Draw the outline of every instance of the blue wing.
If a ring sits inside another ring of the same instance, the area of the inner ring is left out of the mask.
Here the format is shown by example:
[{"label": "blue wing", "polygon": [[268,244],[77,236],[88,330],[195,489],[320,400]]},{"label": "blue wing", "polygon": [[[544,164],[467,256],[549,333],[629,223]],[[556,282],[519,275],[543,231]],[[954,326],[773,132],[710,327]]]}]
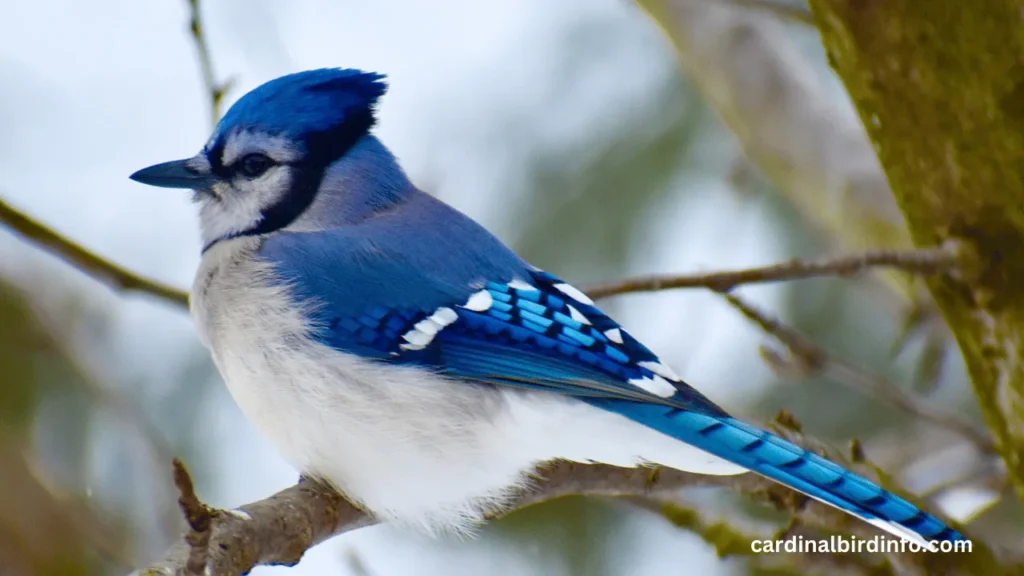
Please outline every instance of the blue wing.
[{"label": "blue wing", "polygon": [[[430,254],[417,254],[417,247],[438,242],[397,241],[398,236],[382,236],[370,244],[364,236],[335,231],[316,234],[285,233],[266,241],[261,254],[273,263],[300,299],[312,301],[318,338],[334,348],[381,361],[427,366],[453,377],[499,385],[547,389],[577,396],[650,402],[718,415],[726,413],[697,391],[683,384],[657,357],[568,284],[551,275],[528,266],[495,240],[490,248],[500,257],[470,258],[488,264],[465,269]],[[470,247],[450,247],[461,252],[456,262],[464,262]],[[323,274],[321,270],[337,270],[337,274]]]},{"label": "blue wing", "polygon": [[779,437],[740,422],[684,382],[579,291],[550,274],[532,268],[472,222],[458,215],[447,235],[434,227],[420,233],[436,235],[413,242],[404,234],[351,234],[341,231],[311,234],[284,233],[266,241],[262,250],[299,298],[311,300],[318,338],[334,348],[379,361],[421,365],[458,379],[560,392],[621,415],[777,481],[862,518],[893,533],[920,541],[963,539],[959,533],[911,503],[842,468]]},{"label": "blue wing", "polygon": [[[389,342],[397,361],[403,360],[402,349],[418,348],[420,344],[403,342],[407,338],[426,344],[424,357],[416,360],[440,369],[450,376],[498,384],[552,390],[580,397],[641,401],[719,415],[726,413],[698,392],[682,384],[681,380],[650,351],[568,284],[545,272],[531,270],[509,283],[487,282],[484,287],[470,295],[467,302],[453,308],[458,319],[432,335],[423,333],[416,325]],[[435,329],[429,324],[423,327],[430,333]]]}]

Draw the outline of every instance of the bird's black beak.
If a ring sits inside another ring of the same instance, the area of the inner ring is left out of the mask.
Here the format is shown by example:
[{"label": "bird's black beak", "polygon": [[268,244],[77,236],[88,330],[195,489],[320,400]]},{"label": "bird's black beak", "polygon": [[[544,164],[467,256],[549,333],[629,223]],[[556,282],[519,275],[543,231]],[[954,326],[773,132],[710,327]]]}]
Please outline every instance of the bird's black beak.
[{"label": "bird's black beak", "polygon": [[160,187],[199,190],[208,190],[218,181],[217,177],[206,171],[195,168],[195,158],[161,163],[139,170],[131,175],[130,179],[148,185]]}]

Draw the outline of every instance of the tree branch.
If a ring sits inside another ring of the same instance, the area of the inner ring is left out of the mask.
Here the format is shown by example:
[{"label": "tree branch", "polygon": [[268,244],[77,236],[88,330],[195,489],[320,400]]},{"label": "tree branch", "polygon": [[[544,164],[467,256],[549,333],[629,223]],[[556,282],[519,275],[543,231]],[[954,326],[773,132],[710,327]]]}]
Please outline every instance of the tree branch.
[{"label": "tree branch", "polygon": [[[952,251],[941,248],[926,248],[909,251],[879,250],[853,255],[812,261],[796,259],[766,267],[699,274],[638,277],[586,288],[586,292],[596,299],[629,293],[680,288],[703,287],[722,292],[743,284],[783,281],[823,276],[850,276],[872,267],[893,267],[920,274],[934,274],[950,270],[955,261]],[[731,296],[727,296],[731,303],[781,341],[808,366],[827,365],[840,381],[852,384],[858,389],[872,393],[907,412],[955,431],[970,439],[984,451],[993,450],[992,442],[984,432],[971,424],[927,408],[918,400],[890,383],[884,382],[828,355],[811,342]],[[41,246],[91,276],[116,290],[136,291],[146,293],[179,306],[188,307],[188,294],[182,291],[139,275],[93,253],[19,211],[0,199],[0,220],[29,240]]]},{"label": "tree branch", "polygon": [[[265,533],[258,522],[245,521],[247,528],[235,529],[241,517],[227,513],[212,515],[212,531],[205,528],[187,473],[182,466],[175,478],[182,495],[181,502],[190,520],[189,546],[182,545],[172,551],[173,558],[183,555],[184,563],[172,563],[173,571],[162,571],[158,565],[145,574],[185,574],[203,562],[204,554],[213,554],[208,560],[216,565],[224,550],[243,550],[243,556],[254,563],[287,563],[297,561],[304,550],[335,533],[349,530],[373,522],[336,496],[332,500],[325,497],[319,487],[301,486],[251,506],[257,513],[281,505],[302,518],[286,524],[302,527],[302,533],[275,530]],[[788,280],[829,275],[848,276],[874,266],[889,266],[924,274],[946,272],[953,264],[953,255],[944,249],[924,249],[915,251],[876,251],[851,256],[813,261],[794,260],[769,267],[684,276],[660,276],[631,279],[588,289],[595,298],[632,292],[703,286],[721,292],[740,284]],[[187,306],[187,293],[145,278],[96,255],[0,200],[0,222],[114,289],[144,292],[182,307]],[[880,381],[832,358],[794,332],[743,304],[734,296],[726,295],[734,305],[774,335],[809,366],[827,365],[846,374],[841,380],[854,383],[908,412],[958,432],[972,440],[983,450],[992,450],[992,442],[982,431],[953,417],[936,413],[890,384]],[[523,495],[513,506],[518,507],[566,494],[597,494],[622,496],[644,494],[628,481],[621,485],[609,484],[610,479],[628,480],[618,468],[575,478],[561,474],[547,480],[548,489]],[[333,507],[318,512],[293,500],[300,498],[306,503],[312,493],[315,501],[333,503]],[[721,479],[683,475],[687,482],[678,485],[717,485]],[[279,510],[267,516],[280,527]],[[320,521],[319,513],[328,513],[332,520],[326,524]],[[217,527],[223,524],[228,526],[223,536]],[[262,550],[274,551],[268,557]],[[251,517],[250,507],[243,507]]]},{"label": "tree branch", "polygon": [[197,53],[203,84],[208,94],[210,103],[212,124],[216,125],[220,117],[220,110],[223,99],[234,82],[230,79],[223,82],[218,82],[213,68],[212,57],[205,38],[205,30],[202,24],[200,0],[186,0],[189,8],[189,27]]},{"label": "tree branch", "polygon": [[[814,22],[813,16],[808,8],[805,6],[790,4],[773,0],[725,0],[728,2],[743,8],[765,12],[782,20],[813,26]],[[715,2],[718,0],[702,0],[709,2]]]},{"label": "tree branch", "polygon": [[[377,523],[331,489],[313,480],[303,479],[298,484],[263,500],[242,506],[239,511],[217,511],[213,516],[206,575],[225,576],[246,573],[257,565],[274,564],[293,565],[300,560],[305,550],[336,535]],[[875,528],[844,513],[799,494],[779,484],[756,475],[716,476],[693,474],[665,468],[625,468],[557,462],[538,470],[534,487],[513,498],[506,509],[491,516],[498,518],[512,511],[567,495],[669,499],[680,487],[723,486],[789,513],[799,525],[829,533],[841,532],[868,539],[878,534]],[[999,563],[1024,570],[1024,559],[1011,557],[997,558],[980,540],[974,540],[974,554],[896,554],[891,557],[896,561],[927,569],[942,566],[944,574],[972,574],[1003,573]],[[184,540],[171,547],[162,559],[136,572],[134,576],[185,576],[193,547]],[[851,463],[842,456],[788,428],[779,427],[776,432],[794,442],[822,453],[870,478],[878,479],[872,468],[860,463]],[[889,484],[887,488],[901,493],[900,487]]]},{"label": "tree branch", "polygon": [[[912,247],[904,221],[862,125],[839,98],[834,98],[792,38],[792,30],[775,19],[736,4],[746,3],[710,0],[636,0],[647,11],[674,44],[684,71],[738,140],[745,154],[816,230],[824,232],[842,251],[855,252],[877,248],[907,249]],[[919,287],[903,274],[892,272],[881,275],[889,289],[883,293],[892,309],[919,298]]]},{"label": "tree branch", "polygon": [[1023,84],[1020,72],[1024,37],[1021,33],[1019,0],[975,0],[883,1],[810,0],[831,66],[843,82],[878,155],[916,245],[933,245],[951,241],[961,243],[961,274],[931,277],[926,282],[961,350],[981,411],[999,446],[1018,499],[1024,502],[1024,264],[1024,176],[1021,139]]},{"label": "tree branch", "polygon": [[852,276],[871,268],[886,267],[899,269],[916,274],[929,275],[949,271],[955,264],[955,255],[952,250],[944,248],[925,248],[917,250],[874,250],[852,255],[816,260],[793,259],[786,262],[764,267],[700,274],[676,275],[656,275],[630,278],[625,280],[587,287],[586,293],[594,299],[628,293],[683,288],[702,287],[723,292],[742,284],[766,283],[826,276]]},{"label": "tree branch", "polygon": [[214,514],[212,510],[200,501],[194,490],[194,485],[188,470],[180,460],[176,458],[172,461],[174,482],[179,491],[179,505],[189,526],[190,530],[185,537],[189,549],[187,559],[185,563],[185,572],[191,576],[204,576],[204,571],[209,559],[209,546],[212,533],[212,527]]},{"label": "tree branch", "polygon": [[955,432],[974,444],[982,453],[996,453],[997,448],[988,431],[957,416],[939,411],[929,406],[920,398],[904,390],[893,383],[830,354],[813,342],[799,334],[796,330],[769,316],[733,294],[723,293],[724,298],[745,316],[783,344],[805,370],[829,375],[838,381],[873,398],[877,398],[902,411],[942,428]]},{"label": "tree branch", "polygon": [[188,296],[185,292],[155,280],[149,279],[107,260],[58,233],[0,199],[0,221],[27,240],[43,248],[78,269],[116,291],[133,291],[147,294],[184,308],[188,308]]},{"label": "tree branch", "polygon": [[155,280],[146,278],[103,258],[42,224],[0,199],[0,221],[31,242],[40,246],[90,276],[117,291],[135,291],[145,293],[186,308],[188,304],[187,293]]},{"label": "tree branch", "polygon": [[[627,293],[699,287],[722,291],[744,284],[775,282],[825,276],[852,276],[869,268],[886,267],[899,269],[919,274],[936,274],[950,270],[954,264],[955,254],[944,248],[924,248],[917,250],[874,250],[858,254],[815,260],[794,259],[771,266],[720,272],[673,275],[656,275],[632,278],[588,287],[586,292],[596,299]],[[145,293],[186,309],[188,305],[188,294],[184,291],[142,276],[94,253],[39,222],[0,199],[0,221],[25,238],[59,257],[66,262],[117,291],[135,291]]]}]

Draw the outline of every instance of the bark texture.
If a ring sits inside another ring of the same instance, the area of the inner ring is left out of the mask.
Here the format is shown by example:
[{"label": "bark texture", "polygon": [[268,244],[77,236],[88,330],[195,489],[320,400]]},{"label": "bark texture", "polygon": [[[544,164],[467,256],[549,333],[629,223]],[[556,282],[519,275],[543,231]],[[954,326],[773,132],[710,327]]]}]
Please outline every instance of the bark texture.
[{"label": "bark texture", "polygon": [[932,277],[927,283],[959,345],[987,423],[996,438],[1018,496],[1024,501],[1024,216],[1024,5],[1019,0],[810,0],[832,67],[844,82],[877,153],[916,246],[930,246],[952,243],[960,250],[960,273]]}]

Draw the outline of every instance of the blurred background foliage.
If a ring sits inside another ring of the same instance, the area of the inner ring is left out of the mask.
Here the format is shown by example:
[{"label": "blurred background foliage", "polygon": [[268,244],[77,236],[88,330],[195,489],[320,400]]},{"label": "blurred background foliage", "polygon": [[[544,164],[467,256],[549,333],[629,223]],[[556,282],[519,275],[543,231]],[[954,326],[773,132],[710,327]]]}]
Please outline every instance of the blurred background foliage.
[{"label": "blurred background foliage", "polygon": [[[378,7],[343,0],[284,3],[207,0],[207,33],[217,70],[237,81],[227,101],[276,74],[322,65],[360,66],[392,73],[393,87],[382,111],[381,135],[399,152],[417,183],[481,220],[534,263],[580,285],[634,274],[735,268],[840,251],[850,244],[758,161],[758,155],[731,123],[691,61],[683,74],[672,47],[646,15],[627,2],[505,2],[485,9],[453,0],[426,9],[393,0]],[[295,476],[240,418],[181,311],[146,296],[114,295],[0,227],[0,575],[119,574],[157,555],[181,530],[168,470],[171,455],[188,461],[204,497],[214,505],[236,506],[294,482]],[[15,6],[0,25],[0,119],[0,194],[85,244],[139,271],[185,287],[198,258],[190,207],[184,198],[158,198],[127,183],[126,175],[140,166],[196,148],[205,138],[209,118],[187,30],[186,1],[160,0],[148,14],[126,2],[71,3],[49,0]],[[840,447],[857,437],[875,463],[920,493],[967,474],[967,479],[928,498],[993,542],[1019,542],[1024,516],[999,480],[999,465],[951,435],[821,374],[775,373],[759,359],[757,347],[769,341],[713,295],[700,290],[617,297],[603,306],[679,368],[684,377],[736,413],[764,423],[782,407],[796,415],[810,433]],[[434,541],[378,525],[318,546],[294,569],[258,568],[256,574],[550,574],[557,575],[814,573],[795,559],[741,557],[718,560],[712,548],[653,509],[624,501],[568,498],[513,513],[470,542]],[[894,302],[884,284],[871,280],[821,279],[742,289],[743,294],[838,355],[975,421],[980,420],[957,350],[916,333],[895,353],[910,305]],[[772,27],[808,72],[827,108],[851,114],[827,67],[813,28],[750,6],[733,9]],[[773,534],[786,518],[715,490],[692,490],[679,500],[748,533]],[[50,26],[49,46],[35,48],[26,38]],[[416,25],[392,22],[386,12],[401,8]],[[807,145],[791,135],[779,133],[775,146]],[[740,46],[750,38],[738,33],[725,37]]]}]

